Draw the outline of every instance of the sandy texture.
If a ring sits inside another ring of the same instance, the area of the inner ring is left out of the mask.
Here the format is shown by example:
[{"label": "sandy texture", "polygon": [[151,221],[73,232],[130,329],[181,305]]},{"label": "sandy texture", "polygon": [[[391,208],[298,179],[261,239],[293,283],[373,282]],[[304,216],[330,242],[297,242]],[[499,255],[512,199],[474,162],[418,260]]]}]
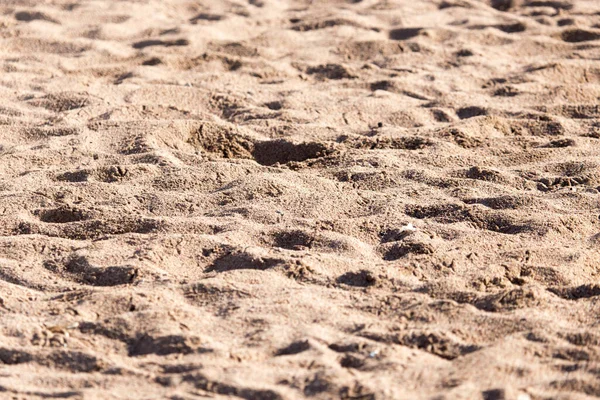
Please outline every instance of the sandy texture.
[{"label": "sandy texture", "polygon": [[600,300],[600,230],[598,203],[600,184],[600,3],[596,0],[214,0],[1,0],[0,11],[0,398],[153,399],[239,398],[244,399],[566,399],[600,396]]}]

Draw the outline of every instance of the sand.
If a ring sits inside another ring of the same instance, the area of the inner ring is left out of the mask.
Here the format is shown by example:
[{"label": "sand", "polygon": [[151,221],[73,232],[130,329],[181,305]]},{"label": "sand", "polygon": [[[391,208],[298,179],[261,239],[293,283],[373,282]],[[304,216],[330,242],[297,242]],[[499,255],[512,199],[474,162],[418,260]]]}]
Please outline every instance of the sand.
[{"label": "sand", "polygon": [[600,270],[600,3],[596,0],[121,0],[1,0],[0,11],[0,399],[196,399],[200,398],[279,399],[581,399],[600,396],[599,274]]}]

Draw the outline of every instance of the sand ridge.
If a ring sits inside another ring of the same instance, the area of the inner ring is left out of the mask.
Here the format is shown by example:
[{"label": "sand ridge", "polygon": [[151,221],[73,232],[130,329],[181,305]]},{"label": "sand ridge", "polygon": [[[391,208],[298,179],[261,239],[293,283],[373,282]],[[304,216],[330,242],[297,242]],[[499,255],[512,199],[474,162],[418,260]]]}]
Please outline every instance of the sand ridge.
[{"label": "sand ridge", "polygon": [[597,332],[600,162],[600,6],[596,0],[231,0],[223,1],[127,0],[121,1],[3,0],[0,9],[0,398],[146,399],[240,398],[245,399],[567,399],[600,397],[597,375],[600,337]]}]

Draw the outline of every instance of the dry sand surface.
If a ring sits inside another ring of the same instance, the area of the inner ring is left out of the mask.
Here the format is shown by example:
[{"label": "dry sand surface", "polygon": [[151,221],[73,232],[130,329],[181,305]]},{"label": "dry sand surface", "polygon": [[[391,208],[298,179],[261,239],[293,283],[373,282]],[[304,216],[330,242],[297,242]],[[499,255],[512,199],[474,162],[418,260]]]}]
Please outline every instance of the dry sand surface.
[{"label": "dry sand surface", "polygon": [[0,398],[157,399],[236,398],[250,400],[299,399],[580,399],[600,396],[600,229],[598,197],[600,186],[600,6],[599,0],[0,0]]}]

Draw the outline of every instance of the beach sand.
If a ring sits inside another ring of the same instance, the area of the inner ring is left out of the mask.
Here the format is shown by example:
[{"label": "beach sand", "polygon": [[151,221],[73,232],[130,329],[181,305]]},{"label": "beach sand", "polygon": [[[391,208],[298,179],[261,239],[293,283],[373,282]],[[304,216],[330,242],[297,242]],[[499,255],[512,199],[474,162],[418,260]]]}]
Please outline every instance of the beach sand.
[{"label": "beach sand", "polygon": [[121,0],[1,0],[0,11],[0,399],[163,399],[238,398],[249,400],[298,399],[582,399],[600,396],[599,274],[600,270],[600,3],[596,0]]}]

